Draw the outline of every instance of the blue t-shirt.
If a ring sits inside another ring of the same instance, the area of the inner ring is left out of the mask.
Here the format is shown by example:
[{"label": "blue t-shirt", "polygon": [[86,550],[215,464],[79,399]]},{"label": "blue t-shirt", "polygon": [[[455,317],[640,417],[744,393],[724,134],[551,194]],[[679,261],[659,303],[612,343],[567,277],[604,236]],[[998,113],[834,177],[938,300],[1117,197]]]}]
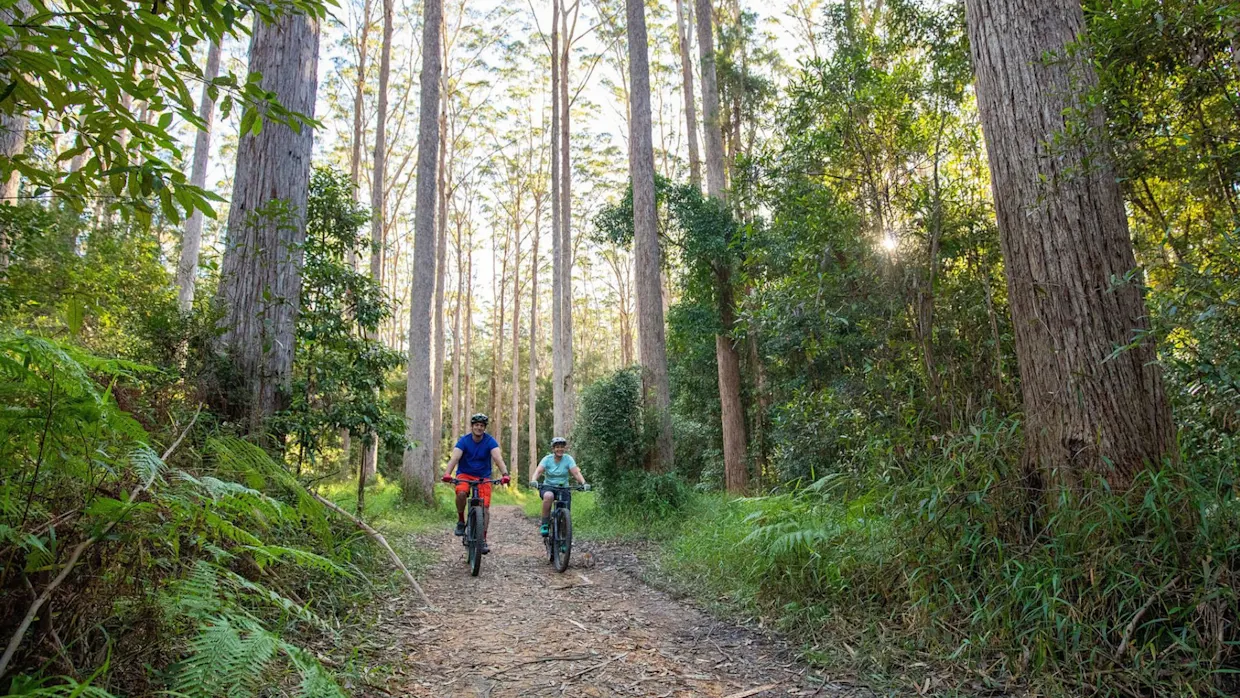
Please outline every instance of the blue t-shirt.
[{"label": "blue t-shirt", "polygon": [[545,456],[540,463],[540,466],[544,468],[544,472],[545,476],[544,481],[546,484],[563,486],[568,484],[570,470],[578,468],[572,456],[567,454],[563,455],[561,460],[557,462],[554,454],[549,454]]},{"label": "blue t-shirt", "polygon": [[490,478],[492,474],[492,467],[491,450],[499,447],[498,443],[489,433],[484,433],[481,441],[475,442],[472,434],[466,434],[459,439],[455,447],[460,449],[463,453],[457,467],[458,474],[464,474],[482,478]]}]

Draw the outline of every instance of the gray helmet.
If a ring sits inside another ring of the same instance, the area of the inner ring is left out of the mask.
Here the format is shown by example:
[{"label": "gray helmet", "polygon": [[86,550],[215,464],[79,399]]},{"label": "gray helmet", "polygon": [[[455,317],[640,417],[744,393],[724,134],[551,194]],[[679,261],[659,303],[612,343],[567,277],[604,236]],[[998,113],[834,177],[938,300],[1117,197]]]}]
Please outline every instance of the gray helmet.
[{"label": "gray helmet", "polygon": [[486,414],[482,413],[475,413],[470,419],[471,428],[474,423],[481,423],[485,426],[489,424],[489,418]]},{"label": "gray helmet", "polygon": [[568,442],[566,438],[557,436],[552,439],[550,443],[552,448],[556,446],[561,445],[567,446]]}]

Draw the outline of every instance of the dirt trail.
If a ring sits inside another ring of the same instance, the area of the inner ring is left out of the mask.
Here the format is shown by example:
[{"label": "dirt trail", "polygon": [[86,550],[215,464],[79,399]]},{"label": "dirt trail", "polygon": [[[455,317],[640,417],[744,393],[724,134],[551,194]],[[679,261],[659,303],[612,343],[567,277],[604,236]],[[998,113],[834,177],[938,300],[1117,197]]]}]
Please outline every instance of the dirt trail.
[{"label": "dirt trail", "polygon": [[394,696],[660,696],[664,698],[711,697],[837,696],[872,695],[867,691],[819,681],[780,643],[749,630],[722,623],[647,586],[598,554],[590,565],[588,543],[576,543],[571,567],[561,575],[547,563],[535,523],[516,506],[497,506],[492,509],[491,553],[485,557],[479,578],[469,575],[461,542],[449,529],[422,542],[437,546],[440,559],[424,585],[437,607],[455,609],[432,614],[421,611],[402,614],[414,623],[395,631],[404,650],[398,677],[388,686]]}]

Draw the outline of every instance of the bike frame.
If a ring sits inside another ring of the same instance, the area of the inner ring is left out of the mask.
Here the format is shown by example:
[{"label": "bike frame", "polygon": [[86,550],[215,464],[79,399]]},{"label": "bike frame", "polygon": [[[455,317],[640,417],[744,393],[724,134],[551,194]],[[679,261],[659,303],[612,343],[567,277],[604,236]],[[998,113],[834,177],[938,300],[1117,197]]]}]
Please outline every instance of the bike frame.
[{"label": "bike frame", "polygon": [[[547,549],[549,558],[555,563],[558,546],[566,546],[571,551],[571,540],[564,543],[565,533],[560,530],[560,512],[563,511],[571,517],[571,494],[572,490],[584,491],[584,485],[570,485],[566,486],[542,484],[539,490],[541,499],[543,488],[554,493],[553,503],[549,515],[550,520],[548,534],[544,539],[544,543]],[[567,559],[570,552],[565,551],[564,566],[558,570],[562,573],[567,567]],[[568,497],[561,497],[563,493]]]},{"label": "bike frame", "polygon": [[466,531],[461,543],[467,548],[467,558],[470,563],[472,576],[476,576],[480,568],[481,558],[480,544],[482,543],[484,531],[476,530],[474,526],[474,518],[473,514],[476,508],[483,508],[482,524],[485,528],[485,516],[484,501],[480,494],[479,489],[482,484],[490,484],[501,483],[500,479],[491,478],[480,480],[465,480],[457,478],[451,478],[452,485],[465,483],[470,486],[466,516]]}]

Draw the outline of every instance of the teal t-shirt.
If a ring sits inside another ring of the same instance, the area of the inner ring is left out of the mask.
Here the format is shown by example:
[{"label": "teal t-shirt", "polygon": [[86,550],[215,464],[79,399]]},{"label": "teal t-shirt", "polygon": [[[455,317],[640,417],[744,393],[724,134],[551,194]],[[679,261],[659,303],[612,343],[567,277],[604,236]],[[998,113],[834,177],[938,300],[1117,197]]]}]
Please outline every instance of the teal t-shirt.
[{"label": "teal t-shirt", "polygon": [[546,455],[540,463],[545,473],[544,481],[546,484],[563,486],[569,483],[569,471],[578,467],[572,456],[566,453],[557,463],[554,453]]}]

